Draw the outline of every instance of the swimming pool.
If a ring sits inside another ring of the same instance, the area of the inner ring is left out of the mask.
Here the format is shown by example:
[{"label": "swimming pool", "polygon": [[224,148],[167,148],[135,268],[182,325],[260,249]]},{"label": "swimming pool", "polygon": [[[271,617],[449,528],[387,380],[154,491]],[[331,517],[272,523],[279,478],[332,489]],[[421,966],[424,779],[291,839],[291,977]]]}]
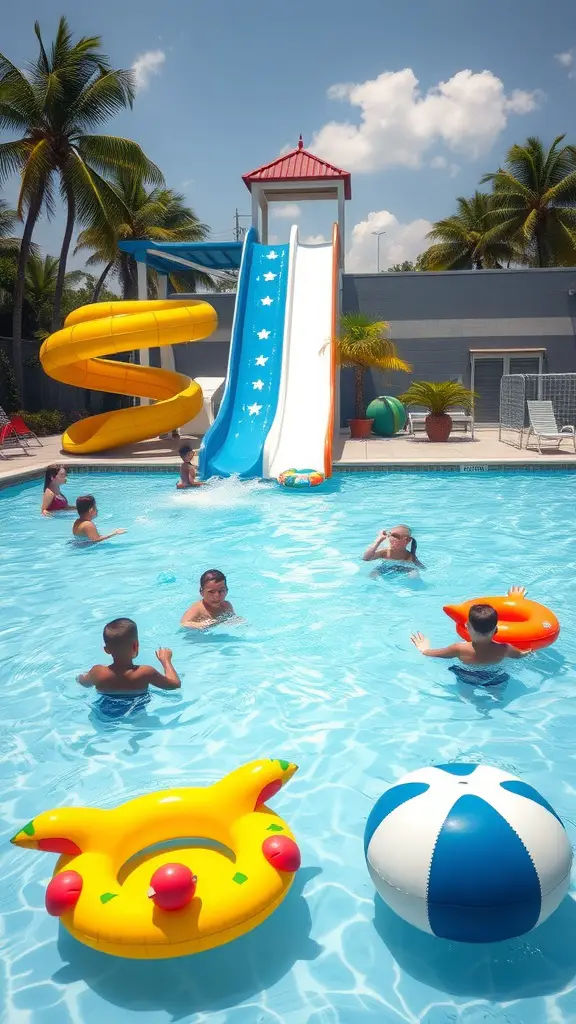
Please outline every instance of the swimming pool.
[{"label": "swimming pool", "polygon": [[[174,473],[85,473],[70,476],[65,494],[96,493],[101,533],[118,525],[130,532],[87,551],[69,545],[71,517],[39,518],[40,482],[27,483],[0,493],[0,784],[2,788],[2,1001],[9,1024],[122,1024],[137,1019],[152,1024],[193,1021],[214,1024],[481,1024],[566,1024],[576,1018],[576,905],[570,898],[539,930],[515,941],[475,948],[450,943],[413,931],[375,899],[361,849],[364,823],[373,802],[388,784],[421,765],[460,759],[490,763],[518,774],[549,798],[576,839],[575,689],[576,617],[573,525],[574,474],[557,472],[348,474],[332,480],[325,491],[290,493],[269,484],[223,481],[192,493],[176,493]],[[78,944],[44,911],[44,891],[54,865],[54,856],[16,850],[6,840],[40,810],[66,803],[108,806],[153,789],[212,782],[244,761],[263,756],[295,759],[301,770],[272,803],[297,835],[304,861],[287,901],[258,930],[231,945],[191,958],[153,962],[114,960]],[[558,644],[511,668],[511,680],[502,693],[460,689],[445,664],[422,658],[408,642],[411,629],[420,628],[440,644],[453,639],[453,626],[440,609],[445,601],[501,591],[514,581],[527,584],[530,596],[557,611],[563,628]],[[101,626],[119,614],[134,617],[140,628],[141,660],[152,662],[157,645],[171,646],[184,683],[180,693],[155,695],[145,713],[108,724],[91,713],[91,696],[74,682],[78,672],[101,658]],[[198,636],[178,631],[179,617],[196,596],[199,573],[212,566],[228,572],[231,602],[249,624]],[[394,577],[374,578],[360,555],[380,528],[409,523],[427,570],[421,581]]]}]

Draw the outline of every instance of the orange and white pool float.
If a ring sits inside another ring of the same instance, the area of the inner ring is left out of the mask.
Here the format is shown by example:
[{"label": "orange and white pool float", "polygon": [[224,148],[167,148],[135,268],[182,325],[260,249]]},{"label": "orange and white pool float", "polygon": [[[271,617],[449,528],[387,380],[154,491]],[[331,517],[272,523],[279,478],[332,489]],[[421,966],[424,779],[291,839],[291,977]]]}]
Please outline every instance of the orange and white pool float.
[{"label": "orange and white pool float", "polygon": [[548,646],[556,641],[560,632],[560,625],[554,613],[545,606],[521,596],[513,595],[480,597],[455,605],[445,605],[443,609],[446,614],[455,621],[458,634],[463,640],[470,641],[470,637],[466,627],[470,609],[474,604],[488,604],[494,608],[498,616],[498,628],[494,638],[495,642],[508,643],[521,650],[534,650]]}]

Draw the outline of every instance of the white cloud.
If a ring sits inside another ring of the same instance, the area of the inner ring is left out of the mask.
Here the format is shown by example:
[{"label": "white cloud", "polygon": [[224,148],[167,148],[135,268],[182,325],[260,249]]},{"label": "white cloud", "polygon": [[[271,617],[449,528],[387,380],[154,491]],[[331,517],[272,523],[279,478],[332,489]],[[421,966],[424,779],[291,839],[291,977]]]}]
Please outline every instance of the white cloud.
[{"label": "white cloud", "polygon": [[568,50],[554,55],[559,64],[564,68],[569,69],[568,78],[572,79],[576,77],[576,50],[572,48]]},{"label": "white cloud", "polygon": [[[421,218],[402,225],[390,211],[383,210],[369,213],[367,218],[354,226],[352,231],[351,244],[346,257],[346,272],[377,272],[377,264],[378,244],[380,248],[380,269],[385,270],[390,266],[407,260],[412,261],[429,246],[430,242],[426,239],[426,235],[433,226],[428,220]],[[386,232],[376,238],[374,232]]]},{"label": "white cloud", "polygon": [[302,239],[303,244],[307,244],[312,245],[319,244],[327,242],[327,240],[323,234],[318,234],[314,235],[308,235]]},{"label": "white cloud", "polygon": [[458,174],[461,169],[459,165],[448,161],[444,156],[436,155],[430,162],[430,167],[433,169],[446,169],[449,177],[453,178]]},{"label": "white cloud", "polygon": [[384,72],[375,79],[358,84],[340,84],[331,86],[328,91],[328,98],[347,102],[360,111],[360,124],[333,121],[323,126],[313,139],[311,149],[320,156],[350,171],[369,172],[392,166],[419,167],[425,152],[439,140],[451,149],[473,158],[488,150],[505,127],[509,115],[522,115],[534,110],[544,97],[537,91],[529,92],[517,89],[507,96],[502,81],[490,71],[474,72],[462,69],[446,82],[441,82],[423,94],[418,87],[418,81],[411,68],[395,72]]},{"label": "white cloud", "polygon": [[160,73],[166,58],[166,54],[161,50],[154,50],[152,51],[147,51],[137,57],[132,65],[132,69],[135,74],[136,91],[144,90],[148,87],[151,77]]},{"label": "white cloud", "polygon": [[272,216],[276,218],[291,219],[289,218],[296,219],[300,217],[301,211],[300,207],[296,204],[292,203],[288,203],[284,204],[274,204],[272,207]]}]

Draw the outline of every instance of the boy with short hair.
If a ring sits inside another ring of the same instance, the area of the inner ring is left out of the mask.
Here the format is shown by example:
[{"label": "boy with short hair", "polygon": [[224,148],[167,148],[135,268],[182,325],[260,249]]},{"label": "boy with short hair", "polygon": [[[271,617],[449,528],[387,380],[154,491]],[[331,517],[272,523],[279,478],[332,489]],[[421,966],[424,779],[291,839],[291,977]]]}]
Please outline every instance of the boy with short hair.
[{"label": "boy with short hair", "polygon": [[220,570],[212,569],[204,572],[200,579],[200,590],[201,600],[194,603],[183,615],[181,621],[181,626],[196,629],[204,629],[235,614],[233,607],[226,599],[228,591],[226,577]]},{"label": "boy with short hair", "polygon": [[110,717],[118,717],[137,706],[141,707],[148,702],[148,689],[150,685],[166,690],[180,689],[181,681],[172,664],[172,650],[164,648],[157,649],[156,655],[164,670],[164,675],[151,665],[135,665],[134,660],[139,651],[137,623],[128,618],[118,618],[106,624],[103,631],[104,651],[112,657],[112,665],[95,665],[86,673],[79,675],[78,682],[85,687],[94,686],[103,699],[99,706]]},{"label": "boy with short hair", "polygon": [[179,448],[179,454],[182,460],[182,464],[180,468],[180,478],[176,486],[179,489],[186,489],[190,487],[197,487],[202,485],[202,481],[198,481],[196,468],[192,464],[192,459],[196,452],[188,443]]},{"label": "boy with short hair", "polygon": [[[497,631],[498,617],[496,610],[490,604],[476,604],[471,606],[466,627],[470,636],[470,642],[457,642],[441,649],[431,649],[428,639],[418,631],[410,637],[419,652],[426,656],[447,659],[457,659],[463,664],[450,667],[461,681],[483,686],[497,685],[508,680],[506,673],[495,668],[505,659],[521,659],[531,652],[520,650],[508,643],[495,643],[494,638]],[[524,587],[511,587],[507,594],[523,596],[526,592]]]},{"label": "boy with short hair", "polygon": [[105,541],[117,535],[124,534],[127,530],[120,528],[116,529],[106,535],[100,535],[96,527],[93,522],[98,513],[95,499],[93,495],[85,495],[78,497],[76,503],[76,508],[78,513],[78,517],[73,524],[72,532],[75,537],[93,543]]}]

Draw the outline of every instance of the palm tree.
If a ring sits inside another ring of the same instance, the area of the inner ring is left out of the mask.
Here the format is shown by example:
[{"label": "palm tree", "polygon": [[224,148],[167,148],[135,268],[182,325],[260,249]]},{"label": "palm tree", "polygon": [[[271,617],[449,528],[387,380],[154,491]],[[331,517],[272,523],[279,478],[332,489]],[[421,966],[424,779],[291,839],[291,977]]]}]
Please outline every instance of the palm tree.
[{"label": "palm tree", "polygon": [[523,146],[514,145],[509,149],[504,167],[483,177],[482,182],[490,182],[493,188],[486,237],[489,244],[506,242],[522,250],[526,264],[537,267],[570,266],[576,265],[576,148],[572,146],[561,146],[565,136],[560,134],[547,151],[539,137],[529,137]]},{"label": "palm tree", "polygon": [[513,257],[512,247],[508,242],[498,239],[488,240],[486,232],[489,227],[491,196],[477,190],[470,199],[463,197],[456,198],[458,213],[434,223],[427,237],[435,242],[419,258],[421,269],[431,271],[497,268],[511,261]]},{"label": "palm tree", "polygon": [[43,207],[50,215],[55,209],[55,190],[57,186],[67,211],[67,215],[54,298],[52,325],[58,327],[67,258],[76,218],[83,222],[105,216],[104,201],[109,205],[119,201],[104,176],[121,166],[137,169],[147,180],[159,182],[163,179],[157,167],[149,161],[136,143],[124,138],[89,133],[123,108],[131,106],[134,98],[134,72],[126,70],[113,70],[107,57],[102,51],[100,37],[83,37],[74,43],[66,20],[62,16],[49,52],[45,48],[37,21],[34,29],[39,46],[39,55],[23,72],[0,53],[0,129],[20,133],[18,139],[0,144],[0,179],[19,170],[21,179],[17,210],[20,217],[26,217],[20,250],[13,314],[13,360],[19,388],[23,385],[21,352],[22,330],[22,309],[25,281],[25,269],[34,227]]},{"label": "palm tree", "polygon": [[18,215],[16,211],[9,208],[8,204],[4,200],[0,199],[0,254],[5,255],[12,255],[18,252],[20,245],[20,239],[13,236],[18,220]]},{"label": "palm tree", "polygon": [[410,372],[411,366],[399,357],[394,342],[386,336],[389,326],[385,321],[376,321],[360,312],[342,314],[340,321],[340,335],[337,341],[337,360],[339,365],[353,367],[355,371],[355,409],[356,419],[363,419],[365,415],[364,384],[365,369],[376,368],[386,372],[391,371]]},{"label": "palm tree", "polygon": [[[80,233],[75,252],[90,249],[91,253],[86,262],[88,266],[105,264],[94,291],[93,301],[97,301],[108,274],[116,275],[119,279],[124,299],[137,299],[137,265],[132,256],[117,247],[120,240],[150,239],[159,242],[202,241],[207,237],[209,228],[199,220],[192,209],[186,205],[184,197],[171,189],[163,187],[147,188],[141,174],[122,171],[115,174],[112,186],[121,204],[123,215],[117,216],[117,204],[112,207],[106,222],[98,221]],[[169,275],[175,290],[194,290],[199,285],[210,286],[211,278],[200,271],[191,271]],[[154,291],[154,281],[150,280],[150,287]]]},{"label": "palm tree", "polygon": [[[60,260],[56,257],[47,254],[44,258],[35,254],[30,254],[25,270],[25,296],[34,312],[38,328],[38,336],[45,337],[51,325],[51,314],[58,280]],[[65,285],[71,287],[83,281],[85,274],[80,269],[65,273]]]}]

